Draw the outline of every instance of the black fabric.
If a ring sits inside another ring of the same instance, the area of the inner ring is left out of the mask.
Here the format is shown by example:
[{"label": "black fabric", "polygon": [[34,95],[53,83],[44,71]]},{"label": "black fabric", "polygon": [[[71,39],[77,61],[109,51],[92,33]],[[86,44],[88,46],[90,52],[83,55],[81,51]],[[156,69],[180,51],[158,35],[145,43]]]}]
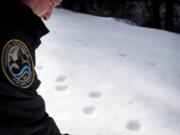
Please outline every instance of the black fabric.
[{"label": "black fabric", "polygon": [[[37,76],[35,71],[35,77],[33,82],[31,86],[25,89],[11,84],[5,75],[2,68],[2,63],[0,61],[0,135],[61,135],[55,123],[52,118],[50,118],[46,112],[45,108],[45,104],[43,99],[36,91],[41,83]],[[17,39],[21,41],[25,44],[28,49],[33,60],[34,66],[36,65],[35,56],[35,50],[41,44],[40,38],[49,32],[48,30],[40,18],[34,14],[30,8],[24,4],[19,0],[2,0],[0,6],[0,60],[2,61],[2,55],[2,51],[5,45],[9,40],[13,39]]]},{"label": "black fabric", "polygon": [[5,123],[0,122],[0,135],[61,135],[61,134],[53,119],[46,114],[46,116],[44,118],[37,122],[33,124],[20,124],[16,123],[16,124],[12,122],[13,123],[9,123],[3,122]]},{"label": "black fabric", "polygon": [[49,31],[39,17],[34,14],[30,8],[21,2],[21,0],[2,0],[0,6],[0,22],[5,22],[5,23],[9,22],[13,23],[17,23],[27,29],[28,32],[31,33],[31,34],[35,40],[39,40],[42,36],[48,33]]}]

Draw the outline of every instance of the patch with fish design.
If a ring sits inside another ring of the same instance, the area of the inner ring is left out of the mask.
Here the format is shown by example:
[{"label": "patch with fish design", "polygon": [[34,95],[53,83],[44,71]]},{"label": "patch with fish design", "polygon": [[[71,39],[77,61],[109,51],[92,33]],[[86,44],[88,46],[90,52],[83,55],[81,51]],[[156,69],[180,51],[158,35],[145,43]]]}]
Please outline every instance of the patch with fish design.
[{"label": "patch with fish design", "polygon": [[34,65],[32,57],[30,52],[25,43],[20,40],[16,39],[10,39],[6,44],[3,49],[1,59],[1,63],[3,71],[6,77],[10,82],[12,84],[18,87],[23,88],[27,88],[31,86],[34,80],[34,74],[35,76],[34,69]]}]

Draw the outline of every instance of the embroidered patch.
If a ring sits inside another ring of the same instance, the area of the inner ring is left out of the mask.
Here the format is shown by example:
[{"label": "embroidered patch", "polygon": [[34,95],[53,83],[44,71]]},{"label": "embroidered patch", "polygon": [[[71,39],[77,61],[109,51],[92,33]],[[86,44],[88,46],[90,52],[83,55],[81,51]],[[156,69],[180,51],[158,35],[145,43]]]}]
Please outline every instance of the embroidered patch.
[{"label": "embroidered patch", "polygon": [[34,66],[32,57],[27,47],[24,42],[21,41],[16,39],[11,39],[13,40],[9,40],[4,47],[2,53],[2,57],[1,62],[3,71],[8,80],[14,85],[22,88],[26,88],[30,87],[34,80]]}]

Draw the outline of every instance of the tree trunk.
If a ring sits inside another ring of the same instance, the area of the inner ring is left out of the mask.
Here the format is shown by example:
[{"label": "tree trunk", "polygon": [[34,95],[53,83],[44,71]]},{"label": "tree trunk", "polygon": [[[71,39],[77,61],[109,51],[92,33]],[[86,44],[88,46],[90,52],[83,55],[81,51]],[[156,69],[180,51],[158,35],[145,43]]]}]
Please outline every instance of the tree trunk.
[{"label": "tree trunk", "polygon": [[159,12],[160,4],[160,0],[152,0],[152,4],[153,14],[153,27],[156,28],[161,28],[160,15],[160,10]]},{"label": "tree trunk", "polygon": [[165,0],[165,5],[166,9],[165,16],[165,29],[171,31],[172,31],[173,27],[173,0]]}]

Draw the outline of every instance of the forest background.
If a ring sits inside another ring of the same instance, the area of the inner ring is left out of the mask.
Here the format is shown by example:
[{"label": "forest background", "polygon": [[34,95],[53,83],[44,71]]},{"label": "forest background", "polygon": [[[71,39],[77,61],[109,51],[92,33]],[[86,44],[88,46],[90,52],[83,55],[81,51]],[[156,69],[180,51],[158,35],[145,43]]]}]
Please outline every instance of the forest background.
[{"label": "forest background", "polygon": [[61,7],[72,10],[78,12],[91,14],[99,16],[112,17],[114,17],[117,21],[120,19],[124,19],[129,23],[141,26],[145,26],[146,27],[162,29],[174,32],[180,33],[180,0],[64,0],[61,6]]}]

